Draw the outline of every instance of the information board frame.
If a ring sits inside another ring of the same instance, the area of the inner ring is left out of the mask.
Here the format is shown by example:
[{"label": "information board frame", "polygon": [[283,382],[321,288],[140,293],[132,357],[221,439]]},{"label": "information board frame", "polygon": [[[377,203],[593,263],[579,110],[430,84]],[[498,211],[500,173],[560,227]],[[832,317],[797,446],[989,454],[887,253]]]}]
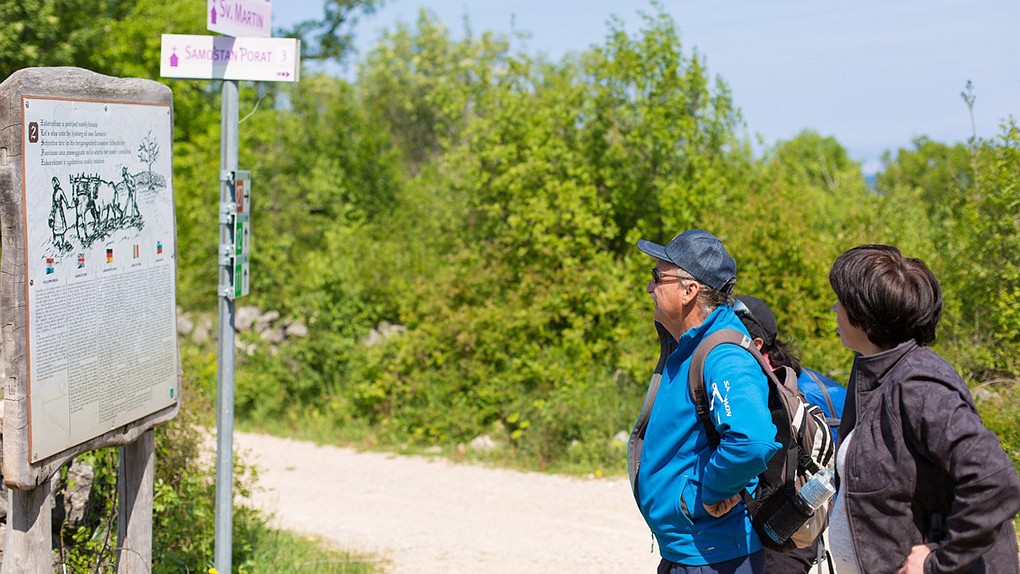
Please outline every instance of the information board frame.
[{"label": "information board frame", "polygon": [[[118,106],[157,106],[169,115],[169,132],[161,141],[173,141],[173,107],[172,94],[168,87],[150,80],[113,78],[78,68],[35,68],[17,71],[0,85],[0,157],[0,221],[3,235],[2,274],[0,281],[0,321],[2,325],[5,368],[3,438],[3,472],[5,485],[24,490],[33,488],[48,478],[63,464],[75,455],[94,449],[133,443],[146,431],[175,417],[180,408],[181,372],[179,346],[176,339],[176,326],[172,343],[172,400],[109,430],[43,456],[33,456],[29,366],[29,270],[31,249],[27,242],[29,231],[25,201],[25,145],[31,136],[23,121],[24,99],[98,102]],[[176,219],[171,207],[168,244],[176,253]],[[166,176],[172,206],[172,172]],[[174,266],[169,281],[176,282],[176,271]],[[172,157],[172,145],[162,152]],[[131,187],[125,182],[120,182],[123,191]],[[97,176],[100,181],[109,176]],[[149,185],[154,179],[150,172]]]}]

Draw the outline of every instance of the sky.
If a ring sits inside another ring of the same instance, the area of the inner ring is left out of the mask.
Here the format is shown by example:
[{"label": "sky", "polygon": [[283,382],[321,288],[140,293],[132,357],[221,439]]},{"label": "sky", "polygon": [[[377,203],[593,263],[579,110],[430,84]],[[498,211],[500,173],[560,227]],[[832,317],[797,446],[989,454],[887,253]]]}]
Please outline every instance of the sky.
[{"label": "sky", "polygon": [[[836,138],[868,174],[877,171],[883,151],[908,147],[920,135],[945,143],[965,142],[972,134],[988,139],[998,137],[1002,120],[1020,115],[1020,0],[858,0],[846,3],[827,0],[664,0],[659,3],[676,21],[685,51],[695,50],[706,59],[709,73],[725,80],[746,121],[747,135],[768,147],[808,129]],[[563,55],[605,43],[610,16],[620,17],[629,33],[641,28],[640,14],[656,10],[651,3],[595,0],[389,0],[374,14],[361,16],[355,31],[355,62],[367,53],[385,30],[393,30],[398,22],[413,24],[422,8],[432,11],[459,37],[466,15],[474,32],[524,30],[531,37],[516,47],[557,62]],[[322,0],[273,0],[273,27],[283,28],[301,20],[322,17]],[[968,80],[973,81],[974,125],[961,94]],[[354,66],[334,72],[353,80]]]}]

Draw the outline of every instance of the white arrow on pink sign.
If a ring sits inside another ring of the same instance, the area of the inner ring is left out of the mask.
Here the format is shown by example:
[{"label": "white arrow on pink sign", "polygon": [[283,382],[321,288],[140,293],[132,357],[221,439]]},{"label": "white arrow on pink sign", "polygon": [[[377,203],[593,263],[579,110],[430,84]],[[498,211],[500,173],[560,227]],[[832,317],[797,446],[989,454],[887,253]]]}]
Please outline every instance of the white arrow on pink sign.
[{"label": "white arrow on pink sign", "polygon": [[207,0],[207,30],[234,37],[272,37],[271,25],[272,7],[271,0]]},{"label": "white arrow on pink sign", "polygon": [[295,82],[299,80],[300,64],[300,40],[286,38],[253,38],[217,36],[163,34],[162,38],[160,75],[164,77],[183,78]]}]

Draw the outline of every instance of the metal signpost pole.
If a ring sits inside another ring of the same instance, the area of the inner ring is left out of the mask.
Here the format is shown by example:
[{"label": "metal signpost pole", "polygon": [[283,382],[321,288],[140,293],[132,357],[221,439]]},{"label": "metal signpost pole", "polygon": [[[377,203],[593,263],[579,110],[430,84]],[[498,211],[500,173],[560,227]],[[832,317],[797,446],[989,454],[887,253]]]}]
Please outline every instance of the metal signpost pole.
[{"label": "metal signpost pole", "polygon": [[221,122],[221,154],[219,270],[219,306],[217,436],[216,506],[214,563],[218,573],[227,574],[231,573],[232,527],[232,446],[234,414],[234,321],[235,303],[232,294],[233,259],[229,256],[233,249],[233,223],[223,216],[223,206],[233,203],[233,182],[230,174],[238,168],[239,128],[239,87],[237,81],[224,80],[222,85]]},{"label": "metal signpost pole", "polygon": [[295,39],[270,38],[270,0],[208,0],[209,30],[229,34],[251,34],[256,37],[235,37],[162,34],[160,75],[173,78],[222,79],[221,126],[221,146],[218,261],[219,265],[218,297],[219,303],[216,503],[214,565],[219,574],[229,574],[232,569],[232,488],[235,352],[235,303],[237,298],[248,294],[250,278],[251,173],[238,170],[239,80],[252,81],[297,82],[300,74],[300,42]]}]

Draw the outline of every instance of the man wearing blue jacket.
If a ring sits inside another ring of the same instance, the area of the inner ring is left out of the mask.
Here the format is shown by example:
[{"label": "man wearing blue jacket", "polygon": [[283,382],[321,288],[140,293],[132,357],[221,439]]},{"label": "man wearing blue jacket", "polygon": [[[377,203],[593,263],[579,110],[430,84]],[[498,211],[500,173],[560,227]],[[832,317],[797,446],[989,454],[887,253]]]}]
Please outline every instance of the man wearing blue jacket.
[{"label": "man wearing blue jacket", "polygon": [[733,345],[720,345],[706,357],[703,374],[709,398],[709,415],[721,438],[717,448],[712,449],[688,387],[688,371],[694,350],[709,334],[724,328],[748,333],[733,311],[730,293],[735,282],[736,263],[713,234],[694,228],[679,234],[664,247],[641,239],[636,246],[656,260],[647,289],[654,302],[654,317],[660,340],[661,353],[642,412],[632,434],[628,454],[630,478],[637,504],[659,546],[662,558],[658,574],[682,574],[707,572],[733,574],[761,574],[764,570],[762,547],[740,496],[742,489],[752,492],[769,459],[780,447],[767,405],[768,383],[756,360],[746,351]]}]

